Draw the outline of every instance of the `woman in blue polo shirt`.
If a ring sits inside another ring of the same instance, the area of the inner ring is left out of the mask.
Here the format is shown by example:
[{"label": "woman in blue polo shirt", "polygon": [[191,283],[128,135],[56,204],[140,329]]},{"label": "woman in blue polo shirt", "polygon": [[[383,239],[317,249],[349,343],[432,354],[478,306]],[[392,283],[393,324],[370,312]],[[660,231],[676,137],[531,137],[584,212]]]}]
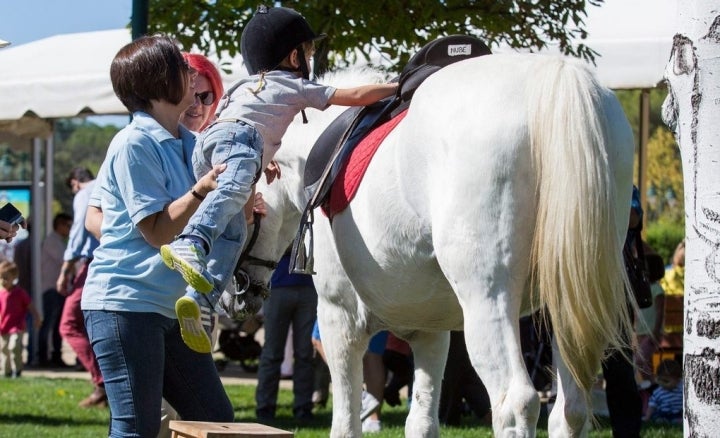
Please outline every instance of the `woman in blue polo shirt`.
[{"label": "woman in blue polo shirt", "polygon": [[184,293],[185,285],[182,279],[166,268],[157,249],[179,233],[204,196],[216,187],[216,179],[223,167],[216,167],[196,183],[191,167],[190,157],[195,142],[194,135],[179,124],[180,114],[196,100],[194,85],[196,73],[188,66],[174,41],[164,35],[139,38],[122,48],[112,62],[110,72],[115,93],[133,115],[133,121],[115,136],[97,178],[90,205],[102,210],[101,240],[90,266],[82,302],[88,334],[102,372],[111,412],[110,436],[156,436],[160,425],[160,407],[163,396],[185,420],[224,422],[233,421],[234,413],[210,355],[197,353],[189,349],[182,340],[174,307],[176,300]]}]

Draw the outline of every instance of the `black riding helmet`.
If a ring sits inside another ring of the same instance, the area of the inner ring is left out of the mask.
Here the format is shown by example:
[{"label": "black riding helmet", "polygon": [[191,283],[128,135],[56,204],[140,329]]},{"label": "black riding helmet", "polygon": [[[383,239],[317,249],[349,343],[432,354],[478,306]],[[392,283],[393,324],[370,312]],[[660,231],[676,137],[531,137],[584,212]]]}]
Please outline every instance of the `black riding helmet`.
[{"label": "black riding helmet", "polygon": [[300,62],[303,75],[307,80],[309,75],[301,45],[306,42],[318,40],[324,38],[325,34],[315,34],[310,27],[305,18],[293,9],[282,7],[269,7],[261,5],[245,27],[241,36],[241,51],[246,68],[251,75],[264,71],[274,70],[293,49],[300,47]]}]

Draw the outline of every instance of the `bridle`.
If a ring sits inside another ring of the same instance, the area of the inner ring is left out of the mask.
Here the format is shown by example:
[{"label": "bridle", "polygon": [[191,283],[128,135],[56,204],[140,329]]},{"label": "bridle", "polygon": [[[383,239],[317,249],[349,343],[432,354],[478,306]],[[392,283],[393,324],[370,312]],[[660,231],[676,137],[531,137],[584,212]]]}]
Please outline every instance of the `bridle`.
[{"label": "bridle", "polygon": [[252,281],[246,271],[241,268],[242,263],[255,266],[261,266],[273,270],[277,268],[278,262],[264,259],[249,255],[257,240],[260,230],[262,214],[254,213],[253,216],[254,229],[247,246],[240,256],[236,265],[233,275],[235,282],[235,294],[238,295],[248,292],[258,295],[265,299],[270,295],[268,286],[264,283]]},{"label": "bridle", "polygon": [[253,216],[254,229],[247,246],[241,255],[236,266],[236,272],[240,267],[243,262],[246,262],[250,265],[263,266],[269,269],[273,270],[277,268],[278,264],[277,262],[263,259],[253,256],[249,254],[257,240],[259,234],[261,223],[262,215],[255,212]]}]

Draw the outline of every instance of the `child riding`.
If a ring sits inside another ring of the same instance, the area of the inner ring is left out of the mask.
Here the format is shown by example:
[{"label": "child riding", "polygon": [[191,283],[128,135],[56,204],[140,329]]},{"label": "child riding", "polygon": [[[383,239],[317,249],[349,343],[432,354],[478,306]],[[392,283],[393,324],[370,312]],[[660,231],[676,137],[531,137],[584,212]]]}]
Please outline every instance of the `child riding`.
[{"label": "child riding", "polygon": [[209,314],[216,308],[223,310],[233,319],[242,319],[258,311],[262,304],[262,298],[246,293],[234,294],[224,291],[234,270],[247,234],[246,227],[247,219],[252,213],[254,185],[264,170],[269,182],[279,175],[279,169],[270,163],[281,144],[282,137],[296,115],[308,107],[324,110],[330,105],[357,106],[368,105],[396,93],[397,84],[374,84],[345,89],[338,89],[309,80],[309,66],[314,50],[314,42],[326,36],[314,33],[302,15],[289,8],[260,6],[243,31],[241,38],[241,51],[250,76],[235,83],[226,93],[218,108],[216,121],[205,129],[198,138],[193,157],[195,175],[204,175],[214,165],[226,163],[228,168],[218,177],[218,188],[208,193],[192,193],[203,201],[181,234],[170,244],[161,246],[161,255],[167,266],[180,272],[189,286],[186,295],[176,302],[176,311],[185,343],[193,350],[204,353],[212,351],[208,323],[204,328],[200,319],[210,322]]}]

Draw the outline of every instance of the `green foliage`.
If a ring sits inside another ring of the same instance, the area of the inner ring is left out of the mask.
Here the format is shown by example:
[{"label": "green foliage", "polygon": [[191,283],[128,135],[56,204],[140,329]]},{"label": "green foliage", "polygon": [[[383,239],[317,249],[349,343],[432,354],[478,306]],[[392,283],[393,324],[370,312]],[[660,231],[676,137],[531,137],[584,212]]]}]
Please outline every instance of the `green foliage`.
[{"label": "green foliage", "polygon": [[[666,234],[664,230],[673,230],[670,236],[677,236],[677,230],[684,230],[684,191],[682,165],[680,151],[674,136],[667,128],[661,118],[661,111],[662,105],[667,95],[667,89],[652,89],[649,94],[649,106],[650,110],[648,131],[650,135],[647,145],[647,157],[646,180],[647,186],[645,213],[646,227],[648,240],[651,232],[656,233]],[[618,90],[616,94],[624,110],[633,129],[637,148],[640,138],[639,130],[640,122],[640,90]],[[655,242],[649,242],[654,249],[659,250],[656,245],[667,245],[663,238]],[[636,165],[634,181],[638,181],[638,170]]]},{"label": "green foliage", "polygon": [[[86,379],[54,379],[25,376],[19,379],[0,379],[0,431],[0,435],[17,438],[71,437],[75,438],[107,436],[109,420],[109,411],[103,408],[83,409],[77,407],[77,403],[92,391],[92,386]],[[313,420],[303,423],[295,421],[292,414],[292,391],[280,388],[278,401],[277,420],[272,426],[293,432],[296,438],[326,438],[329,434],[332,412],[331,406],[317,409]],[[254,385],[225,385],[226,390],[235,410],[235,422],[257,422],[254,412]],[[391,407],[385,405],[382,409],[382,431],[371,436],[375,438],[404,438],[404,424],[407,413],[407,406]],[[457,438],[493,437],[491,429],[473,417],[463,417],[463,427],[441,427],[440,437]],[[643,438],[679,438],[683,435],[681,427],[650,424],[643,427]],[[590,438],[613,437],[607,420],[600,419],[600,428],[590,432]],[[537,436],[548,437],[546,427],[541,424]]]},{"label": "green foliage", "polygon": [[[588,35],[585,29],[586,7],[600,6],[604,0],[540,0],[531,2],[434,0],[379,1],[371,3],[355,0],[324,1],[312,0],[289,0],[281,2],[264,2],[268,4],[278,3],[302,13],[316,32],[329,35],[316,51],[314,71],[321,74],[337,63],[354,63],[357,59],[356,50],[360,50],[363,57],[369,58],[371,48],[378,50],[396,65],[404,65],[416,48],[440,36],[455,34],[471,34],[483,39],[492,48],[500,44],[536,50],[546,47],[550,41],[557,45],[562,53],[592,60],[597,53],[581,42]],[[187,50],[195,45],[203,53],[226,51],[231,57],[240,52],[240,38],[243,28],[260,2],[243,0],[154,0],[149,7],[149,33],[162,32],[174,35]]]},{"label": "green foliage", "polygon": [[58,202],[60,211],[64,211],[72,214],[72,204],[73,194],[66,184],[66,179],[70,171],[76,167],[86,167],[96,174],[105,157],[108,145],[119,129],[113,125],[100,126],[82,119],[61,119],[56,122],[55,137],[54,176],[54,189],[55,198]]},{"label": "green foliage", "polygon": [[659,254],[668,265],[671,261],[671,258],[677,245],[685,236],[685,232],[684,223],[671,222],[667,221],[656,221],[648,224],[645,234],[645,240],[651,248]]},{"label": "green foliage", "polygon": [[682,224],[684,217],[684,187],[681,155],[673,134],[666,129],[659,127],[654,131],[648,143],[647,159],[648,163],[647,170],[648,204],[647,209],[648,221],[654,221],[659,220]]},{"label": "green foliage", "polygon": [[[640,123],[640,102],[641,90],[617,90],[616,95],[622,106],[633,130],[635,141],[638,146],[640,137],[639,131]],[[661,117],[661,111],[662,105],[667,95],[667,90],[664,88],[657,88],[649,90],[649,106],[650,110],[649,119],[649,133],[655,132],[658,128],[667,129]]]}]

